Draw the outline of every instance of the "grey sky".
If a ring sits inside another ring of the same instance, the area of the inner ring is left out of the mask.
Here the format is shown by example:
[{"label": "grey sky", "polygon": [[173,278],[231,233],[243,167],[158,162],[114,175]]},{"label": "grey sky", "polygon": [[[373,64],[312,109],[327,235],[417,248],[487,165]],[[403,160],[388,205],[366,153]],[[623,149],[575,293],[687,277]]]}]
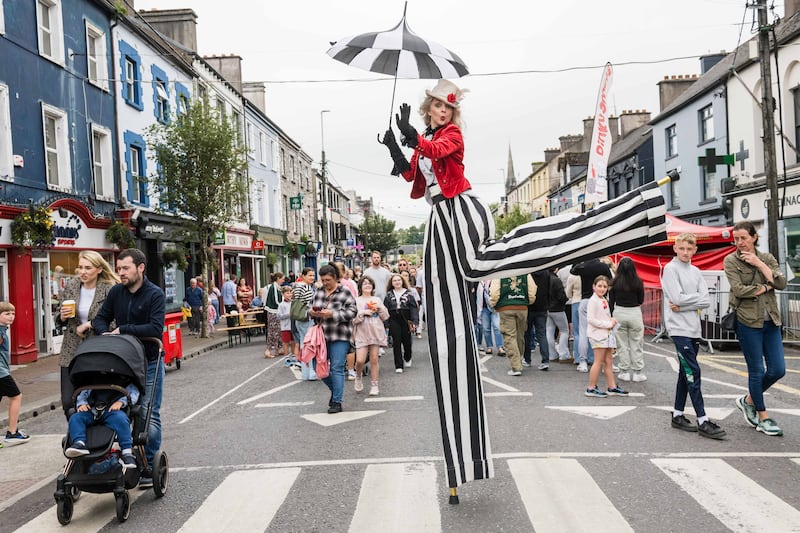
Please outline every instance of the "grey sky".
[{"label": "grey sky", "polygon": [[[736,47],[742,21],[741,41],[750,39],[753,15],[742,0],[628,0],[539,2],[451,0],[409,0],[406,19],[413,31],[452,50],[466,62],[472,75],[452,81],[470,91],[462,103],[466,149],[466,174],[477,192],[489,203],[497,202],[502,193],[509,144],[518,181],[529,174],[532,162],[542,160],[544,148],[558,146],[558,136],[582,132],[581,120],[593,114],[603,64],[609,60],[616,66],[612,101],[615,115],[627,109],[646,109],[655,115],[659,112],[657,82],[667,75],[699,73],[699,55]],[[373,196],[380,213],[404,227],[425,222],[428,210],[424,200],[410,200],[410,184],[387,174],[392,166],[387,150],[376,142],[376,135],[388,126],[392,88],[391,78],[346,66],[325,55],[330,42],[355,34],[390,29],[402,18],[403,1],[343,0],[252,1],[248,0],[136,0],[137,9],[191,7],[198,14],[198,44],[201,55],[235,53],[242,56],[245,81],[267,81],[267,113],[318,162],[321,148],[320,110],[329,109],[324,118],[324,140],[332,182],[365,196]],[[434,80],[398,80],[395,108],[406,101],[415,109]],[[782,16],[784,6],[779,1],[775,12]],[[665,61],[687,55],[690,59]],[[654,62],[650,64],[623,64],[632,62]],[[364,82],[335,80],[383,80]]]}]

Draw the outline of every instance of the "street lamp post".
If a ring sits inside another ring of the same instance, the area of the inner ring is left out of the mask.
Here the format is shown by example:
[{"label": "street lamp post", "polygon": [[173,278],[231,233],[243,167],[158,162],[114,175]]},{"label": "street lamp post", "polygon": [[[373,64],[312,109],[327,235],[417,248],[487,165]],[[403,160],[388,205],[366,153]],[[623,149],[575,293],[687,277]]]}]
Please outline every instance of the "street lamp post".
[{"label": "street lamp post", "polygon": [[321,142],[321,188],[322,210],[322,219],[323,223],[322,232],[322,242],[327,254],[328,234],[327,203],[327,188],[326,165],[326,159],[324,145],[324,113],[330,112],[330,110],[320,110]]}]

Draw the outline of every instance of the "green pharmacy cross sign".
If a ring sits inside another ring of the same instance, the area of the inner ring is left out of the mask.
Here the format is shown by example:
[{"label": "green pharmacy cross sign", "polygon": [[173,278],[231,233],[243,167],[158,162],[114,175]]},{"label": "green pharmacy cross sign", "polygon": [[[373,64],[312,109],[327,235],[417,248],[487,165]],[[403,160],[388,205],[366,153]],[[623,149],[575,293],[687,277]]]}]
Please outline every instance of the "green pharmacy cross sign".
[{"label": "green pharmacy cross sign", "polygon": [[716,155],[715,148],[709,148],[705,150],[705,156],[698,157],[698,166],[704,166],[707,174],[716,173],[716,167],[719,165],[735,165],[735,154]]},{"label": "green pharmacy cross sign", "polygon": [[290,210],[298,210],[302,209],[302,195],[297,195],[299,196],[294,196],[289,198]]}]

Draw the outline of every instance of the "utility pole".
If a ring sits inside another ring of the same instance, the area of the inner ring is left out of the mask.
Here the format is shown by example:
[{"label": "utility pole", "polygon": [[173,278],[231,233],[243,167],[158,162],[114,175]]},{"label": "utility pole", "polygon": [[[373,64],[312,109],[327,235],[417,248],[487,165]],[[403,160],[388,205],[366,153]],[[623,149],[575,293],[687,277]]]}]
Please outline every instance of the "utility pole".
[{"label": "utility pole", "polygon": [[322,220],[323,224],[322,229],[322,245],[327,255],[328,233],[327,202],[327,188],[326,165],[326,159],[324,145],[324,124],[323,120],[324,114],[330,112],[330,110],[320,110],[321,136],[321,188],[322,210]]},{"label": "utility pole", "polygon": [[778,193],[774,114],[774,101],[772,93],[771,74],[771,62],[769,36],[772,28],[767,21],[767,7],[766,0],[757,0],[756,5],[759,31],[758,46],[762,87],[762,99],[761,103],[763,138],[767,207],[766,217],[768,229],[768,245],[770,254],[775,258],[779,258],[778,226],[779,206],[780,199]]}]

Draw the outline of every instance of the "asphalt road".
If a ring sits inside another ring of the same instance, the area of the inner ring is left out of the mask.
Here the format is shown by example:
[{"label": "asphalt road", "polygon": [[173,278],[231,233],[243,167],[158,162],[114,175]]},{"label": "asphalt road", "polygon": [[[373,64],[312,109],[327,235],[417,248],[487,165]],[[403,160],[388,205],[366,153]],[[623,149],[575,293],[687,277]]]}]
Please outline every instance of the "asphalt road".
[{"label": "asphalt road", "polygon": [[[376,400],[355,392],[348,381],[343,414],[326,415],[328,389],[319,382],[302,382],[279,360],[263,360],[261,343],[221,349],[185,362],[181,370],[168,372],[165,392],[163,448],[171,458],[169,493],[157,500],[152,491],[131,490],[134,501],[128,522],[116,524],[113,495],[85,495],[76,503],[72,531],[325,531],[450,531],[665,531],[800,531],[800,359],[787,356],[788,376],[767,395],[768,406],[785,432],[785,437],[767,437],[748,427],[733,402],[746,388],[742,356],[734,351],[704,355],[702,366],[707,412],[728,432],[727,440],[715,441],[669,428],[675,383],[675,360],[669,341],[645,345],[647,382],[622,384],[634,394],[627,398],[592,399],[582,396],[589,377],[570,364],[553,364],[548,372],[529,369],[520,377],[507,376],[507,359],[486,355],[484,381],[494,455],[495,478],[459,487],[460,505],[448,505],[436,404],[425,340],[415,340],[414,365],[400,376],[393,371],[390,353],[382,358],[381,394]],[[26,422],[32,443],[0,450],[0,484],[26,479],[28,488],[0,504],[0,531],[60,531],[53,500],[54,477],[64,462],[59,445],[66,424],[57,410]]]}]

